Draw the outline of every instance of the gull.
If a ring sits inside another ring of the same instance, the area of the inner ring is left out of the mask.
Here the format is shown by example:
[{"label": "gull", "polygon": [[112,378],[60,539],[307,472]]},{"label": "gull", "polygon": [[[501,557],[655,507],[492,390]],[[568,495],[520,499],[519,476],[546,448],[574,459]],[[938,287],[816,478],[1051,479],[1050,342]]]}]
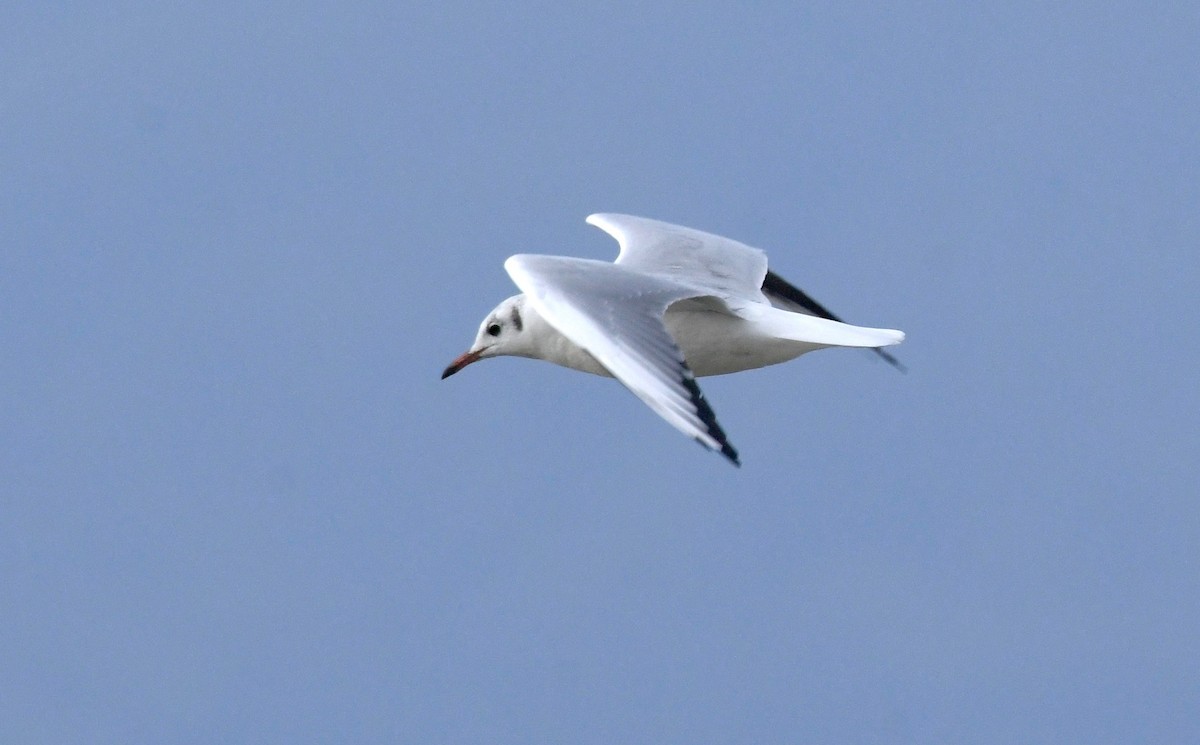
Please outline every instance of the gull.
[{"label": "gull", "polygon": [[452,362],[442,374],[443,380],[482,358],[510,355],[543,360],[576,370],[617,379],[663,419],[688,436],[740,466],[740,460],[695,379],[699,376],[721,375],[778,364],[823,347],[869,347],[898,369],[904,369],[883,347],[900,343],[906,337],[902,331],[849,325],[769,269],[765,252],[734,240],[690,228],[641,217],[606,213],[589,215],[587,222],[614,237],[621,248],[615,262],[547,255],[517,254],[504,261],[505,269],[522,293],[504,300],[485,318],[470,349]]}]

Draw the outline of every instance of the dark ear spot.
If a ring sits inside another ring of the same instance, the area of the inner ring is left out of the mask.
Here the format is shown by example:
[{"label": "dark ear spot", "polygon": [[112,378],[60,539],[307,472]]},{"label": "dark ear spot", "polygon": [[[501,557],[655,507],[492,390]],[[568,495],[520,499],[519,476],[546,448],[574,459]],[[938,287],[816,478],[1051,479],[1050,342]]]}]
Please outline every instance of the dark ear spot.
[{"label": "dark ear spot", "polygon": [[517,331],[523,330],[523,323],[518,308],[514,306],[511,313],[511,319],[514,326]]}]

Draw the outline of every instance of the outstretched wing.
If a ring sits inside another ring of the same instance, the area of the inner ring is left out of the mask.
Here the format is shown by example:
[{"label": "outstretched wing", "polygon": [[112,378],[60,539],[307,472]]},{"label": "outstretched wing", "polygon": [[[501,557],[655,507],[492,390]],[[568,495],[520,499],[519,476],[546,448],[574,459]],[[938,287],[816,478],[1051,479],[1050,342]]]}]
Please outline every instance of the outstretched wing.
[{"label": "outstretched wing", "polygon": [[[761,314],[760,310],[746,307],[748,303],[765,303],[780,309],[843,323],[841,319],[801,290],[768,269],[767,257],[763,251],[731,239],[686,227],[641,217],[611,213],[597,213],[589,216],[586,221],[612,235],[621,246],[616,264],[667,277],[702,288],[727,301],[737,314],[748,309],[752,315]],[[874,352],[901,372],[907,369],[894,355],[876,346]],[[865,346],[861,342],[852,346]]]},{"label": "outstretched wing", "polygon": [[730,444],[696,382],[681,351],[662,321],[666,308],[676,301],[702,295],[694,287],[605,262],[556,256],[516,255],[504,262],[507,271],[541,316],[564,336],[587,351],[617,379],[667,422],[709,449],[717,449],[737,466],[738,454]]},{"label": "outstretched wing", "polygon": [[689,284],[705,288],[718,297],[765,302],[760,290],[767,272],[767,257],[763,251],[724,237],[685,227],[646,218],[611,213],[591,214],[586,221],[607,232],[619,242],[620,250],[616,264],[667,277]]}]

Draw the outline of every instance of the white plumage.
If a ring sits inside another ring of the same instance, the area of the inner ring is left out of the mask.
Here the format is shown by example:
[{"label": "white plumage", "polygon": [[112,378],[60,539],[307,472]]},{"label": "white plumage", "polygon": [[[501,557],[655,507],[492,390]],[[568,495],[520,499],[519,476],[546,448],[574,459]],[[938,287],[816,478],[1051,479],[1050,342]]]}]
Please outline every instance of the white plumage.
[{"label": "white plumage", "polygon": [[[593,214],[586,220],[615,237],[621,248],[615,263],[576,258],[525,254],[509,257],[504,266],[523,294],[504,300],[485,320],[471,349],[446,368],[443,379],[479,359],[504,354],[541,359],[582,371],[615,377],[671,425],[738,464],[738,458],[693,377],[723,374],[781,363],[818,348],[835,346],[878,348],[902,342],[903,332],[848,325],[768,270],[764,252],[727,238],[651,219],[615,214]],[[898,366],[893,358],[880,350],[884,357]]]}]

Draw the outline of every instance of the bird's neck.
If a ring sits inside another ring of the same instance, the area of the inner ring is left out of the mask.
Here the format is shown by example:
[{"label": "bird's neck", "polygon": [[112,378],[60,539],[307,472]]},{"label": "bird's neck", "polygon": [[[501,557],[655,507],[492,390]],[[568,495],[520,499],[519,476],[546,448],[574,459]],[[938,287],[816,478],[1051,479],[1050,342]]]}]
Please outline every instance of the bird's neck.
[{"label": "bird's neck", "polygon": [[573,342],[551,325],[531,305],[526,305],[524,311],[529,339],[533,340],[531,347],[524,356],[543,360],[569,368],[606,377],[612,377],[610,373],[587,351]]}]

